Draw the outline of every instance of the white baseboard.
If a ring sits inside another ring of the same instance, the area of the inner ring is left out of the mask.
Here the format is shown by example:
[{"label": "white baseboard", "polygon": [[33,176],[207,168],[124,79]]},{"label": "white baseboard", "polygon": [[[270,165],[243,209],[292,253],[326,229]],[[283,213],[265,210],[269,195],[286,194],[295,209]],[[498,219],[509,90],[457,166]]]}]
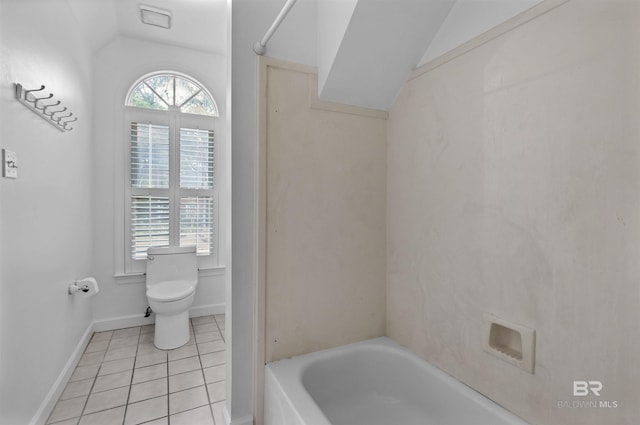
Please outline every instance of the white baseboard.
[{"label": "white baseboard", "polygon": [[224,314],[225,312],[225,306],[224,302],[219,304],[214,304],[199,306],[192,307],[190,310],[190,317],[197,317],[209,315]]},{"label": "white baseboard", "polygon": [[227,409],[226,402],[225,405],[223,408],[223,415],[225,423],[225,425],[230,425],[231,423],[231,421],[229,413]]},{"label": "white baseboard", "polygon": [[88,326],[64,367],[30,422],[30,425],[44,425],[47,419],[53,410],[67,383],[74,371],[92,337],[94,331],[93,327],[94,321]]},{"label": "white baseboard", "polygon": [[153,315],[149,317],[144,317],[144,314],[135,314],[137,315],[132,315],[103,319],[95,320],[93,323],[95,332],[99,332],[125,328],[137,326],[141,326],[154,323],[155,318]]},{"label": "white baseboard", "polygon": [[[142,314],[138,314],[97,320],[93,322],[94,326],[94,331],[98,332],[124,328],[137,326],[141,326],[154,323],[155,316],[146,317]],[[222,304],[215,304],[192,307],[189,312],[189,317],[198,317],[207,315],[224,314],[225,310],[225,306],[223,302]]]},{"label": "white baseboard", "polygon": [[225,405],[224,412],[225,420],[227,423],[227,425],[253,425],[254,423],[254,419],[252,415],[248,415],[235,419],[232,422],[229,418],[228,413]]}]

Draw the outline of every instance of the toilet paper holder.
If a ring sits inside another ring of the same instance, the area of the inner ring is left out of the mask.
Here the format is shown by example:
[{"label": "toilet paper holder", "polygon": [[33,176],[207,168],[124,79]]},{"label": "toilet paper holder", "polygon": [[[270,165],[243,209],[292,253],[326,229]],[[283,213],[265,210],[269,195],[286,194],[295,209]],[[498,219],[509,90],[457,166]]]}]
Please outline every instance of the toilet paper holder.
[{"label": "toilet paper holder", "polygon": [[69,294],[74,294],[80,292],[86,293],[90,291],[89,285],[85,283],[83,284],[82,285],[81,281],[76,281],[68,286],[68,290]]},{"label": "toilet paper holder", "polygon": [[96,280],[92,277],[88,277],[76,281],[68,285],[68,294],[73,295],[79,295],[83,297],[91,296],[99,292],[99,288]]}]

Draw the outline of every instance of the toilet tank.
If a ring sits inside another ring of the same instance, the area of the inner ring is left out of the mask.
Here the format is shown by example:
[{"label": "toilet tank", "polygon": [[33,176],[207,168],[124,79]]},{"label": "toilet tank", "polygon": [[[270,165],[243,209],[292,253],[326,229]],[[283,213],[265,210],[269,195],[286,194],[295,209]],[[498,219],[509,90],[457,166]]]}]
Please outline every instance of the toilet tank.
[{"label": "toilet tank", "polygon": [[175,280],[185,280],[191,282],[197,283],[198,270],[197,266],[196,247],[173,247],[166,246],[162,247],[152,247],[147,250],[148,258],[146,264],[146,277],[147,287],[159,282]]}]

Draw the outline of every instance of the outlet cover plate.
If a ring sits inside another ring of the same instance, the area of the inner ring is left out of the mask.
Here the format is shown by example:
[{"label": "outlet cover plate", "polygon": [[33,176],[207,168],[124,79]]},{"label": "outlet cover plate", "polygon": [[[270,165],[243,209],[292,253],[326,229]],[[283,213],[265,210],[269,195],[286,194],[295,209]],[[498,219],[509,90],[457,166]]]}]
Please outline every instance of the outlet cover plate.
[{"label": "outlet cover plate", "polygon": [[15,152],[7,150],[8,149],[3,149],[2,152],[3,177],[9,178],[16,179],[18,175],[17,171],[18,169],[17,159],[17,155]]}]

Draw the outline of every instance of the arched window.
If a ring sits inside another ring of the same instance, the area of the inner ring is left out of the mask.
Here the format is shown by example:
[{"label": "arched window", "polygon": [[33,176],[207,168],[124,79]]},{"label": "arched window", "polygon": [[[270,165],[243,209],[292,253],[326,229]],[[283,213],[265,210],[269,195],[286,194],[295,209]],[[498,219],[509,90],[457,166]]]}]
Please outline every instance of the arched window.
[{"label": "arched window", "polygon": [[157,73],[145,77],[132,87],[127,97],[127,106],[158,110],[176,110],[185,113],[218,117],[218,112],[217,106],[213,98],[203,86],[191,78],[184,75],[173,73]]},{"label": "arched window", "polygon": [[215,124],[218,111],[215,100],[202,84],[183,74],[168,72],[160,72],[144,76],[133,84],[126,97],[126,113],[127,173],[125,189],[126,223],[125,272],[143,272],[147,249],[152,246],[184,246],[195,245],[199,256],[200,268],[217,266],[218,191],[216,186],[215,141],[214,136]]}]

